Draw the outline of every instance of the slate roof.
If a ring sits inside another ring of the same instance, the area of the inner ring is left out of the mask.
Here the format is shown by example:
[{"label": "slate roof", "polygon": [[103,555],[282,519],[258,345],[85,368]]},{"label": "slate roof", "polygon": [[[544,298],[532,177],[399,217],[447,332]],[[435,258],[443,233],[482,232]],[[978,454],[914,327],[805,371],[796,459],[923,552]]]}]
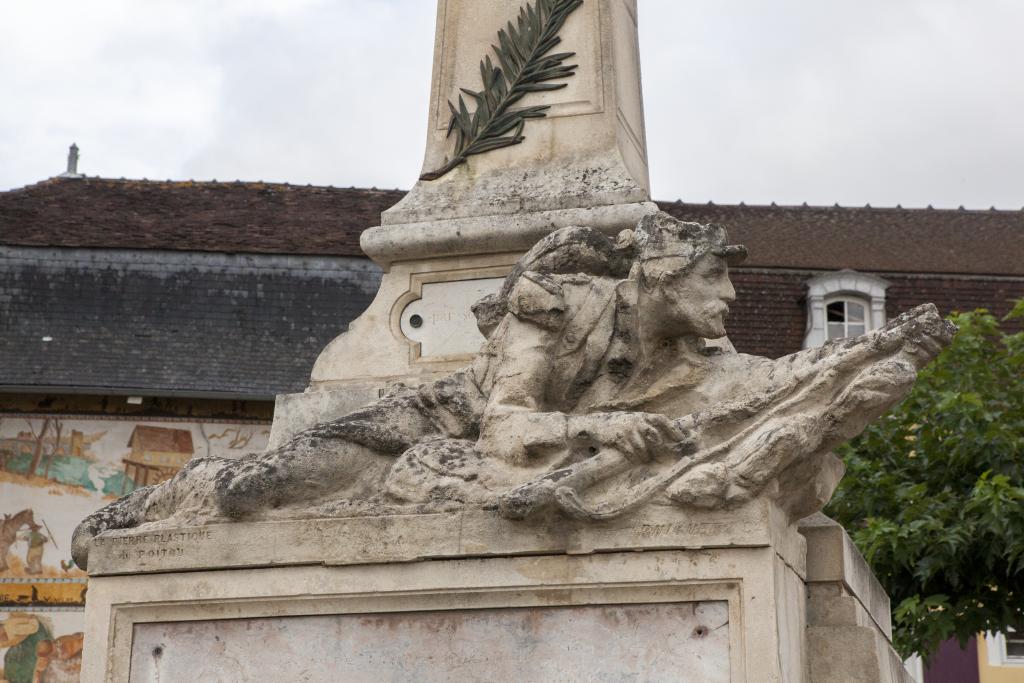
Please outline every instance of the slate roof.
[{"label": "slate roof", "polygon": [[366,307],[379,286],[380,270],[365,258],[209,254],[156,251],[53,249],[0,246],[0,388],[10,391],[110,394],[171,395],[271,399],[278,393],[305,390],[316,355]]},{"label": "slate roof", "polygon": [[[72,178],[55,178],[27,187],[0,193],[0,245],[154,249],[239,253],[312,254],[362,257],[357,240],[362,230],[379,224],[379,214],[403,197],[403,191],[234,182],[177,182]],[[682,219],[725,224],[734,240],[746,244],[751,252],[748,267],[818,269],[850,268],[878,272],[992,274],[1024,276],[1024,211],[727,205],[662,202],[661,207]]]}]

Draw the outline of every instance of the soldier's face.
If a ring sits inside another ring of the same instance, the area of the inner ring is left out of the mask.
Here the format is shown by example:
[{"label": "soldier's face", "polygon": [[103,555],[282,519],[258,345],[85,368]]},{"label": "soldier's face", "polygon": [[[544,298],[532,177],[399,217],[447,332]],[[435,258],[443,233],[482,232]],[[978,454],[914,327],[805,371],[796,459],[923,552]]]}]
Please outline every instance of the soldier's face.
[{"label": "soldier's face", "polygon": [[725,319],[729,311],[729,304],[735,300],[735,291],[728,275],[728,267],[724,259],[712,254],[704,254],[688,272],[677,274],[667,274],[659,279],[659,294],[663,306],[667,331],[679,336],[691,335],[709,339],[716,339],[726,335]]}]

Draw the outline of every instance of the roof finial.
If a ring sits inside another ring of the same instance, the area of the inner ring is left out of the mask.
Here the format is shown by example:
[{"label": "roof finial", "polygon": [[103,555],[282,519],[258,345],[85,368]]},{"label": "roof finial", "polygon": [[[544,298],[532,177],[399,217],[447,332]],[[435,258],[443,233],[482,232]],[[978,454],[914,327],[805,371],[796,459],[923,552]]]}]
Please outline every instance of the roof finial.
[{"label": "roof finial", "polygon": [[79,157],[79,149],[76,143],[72,143],[69,149],[67,160],[67,171],[63,173],[58,177],[71,178],[79,178],[84,177],[78,173],[77,168]]}]

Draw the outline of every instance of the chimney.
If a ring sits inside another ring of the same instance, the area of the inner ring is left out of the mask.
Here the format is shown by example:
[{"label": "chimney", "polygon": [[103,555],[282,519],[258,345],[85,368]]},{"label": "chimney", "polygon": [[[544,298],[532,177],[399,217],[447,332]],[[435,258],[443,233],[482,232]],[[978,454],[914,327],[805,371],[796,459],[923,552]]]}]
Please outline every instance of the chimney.
[{"label": "chimney", "polygon": [[57,176],[63,178],[80,178],[84,177],[83,175],[78,173],[77,168],[79,156],[79,148],[74,142],[69,149],[67,160],[67,171]]}]

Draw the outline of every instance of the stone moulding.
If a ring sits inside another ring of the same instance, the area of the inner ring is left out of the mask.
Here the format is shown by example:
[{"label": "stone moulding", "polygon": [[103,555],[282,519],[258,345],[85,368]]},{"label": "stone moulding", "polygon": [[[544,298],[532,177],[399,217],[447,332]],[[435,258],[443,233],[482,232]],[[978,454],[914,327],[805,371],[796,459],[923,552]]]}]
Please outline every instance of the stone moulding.
[{"label": "stone moulding", "polygon": [[775,547],[782,558],[802,577],[805,560],[804,540],[790,527],[785,513],[769,501],[760,500],[726,513],[698,512],[684,517],[668,507],[598,525],[553,520],[550,524],[524,526],[490,512],[475,510],[441,513],[223,524],[107,532],[94,540],[89,562],[90,576],[151,573],[208,569],[309,565],[338,566],[458,558],[550,554],[586,554],[624,550],[699,549],[719,547]]},{"label": "stone moulding", "polygon": [[638,201],[630,204],[598,205],[580,208],[554,209],[530,213],[477,217],[465,217],[372,227],[360,235],[360,247],[374,262],[386,269],[394,262],[477,254],[520,254],[557,227],[585,224],[612,236],[625,226],[637,224],[643,217],[658,213],[658,205],[648,201]]}]

